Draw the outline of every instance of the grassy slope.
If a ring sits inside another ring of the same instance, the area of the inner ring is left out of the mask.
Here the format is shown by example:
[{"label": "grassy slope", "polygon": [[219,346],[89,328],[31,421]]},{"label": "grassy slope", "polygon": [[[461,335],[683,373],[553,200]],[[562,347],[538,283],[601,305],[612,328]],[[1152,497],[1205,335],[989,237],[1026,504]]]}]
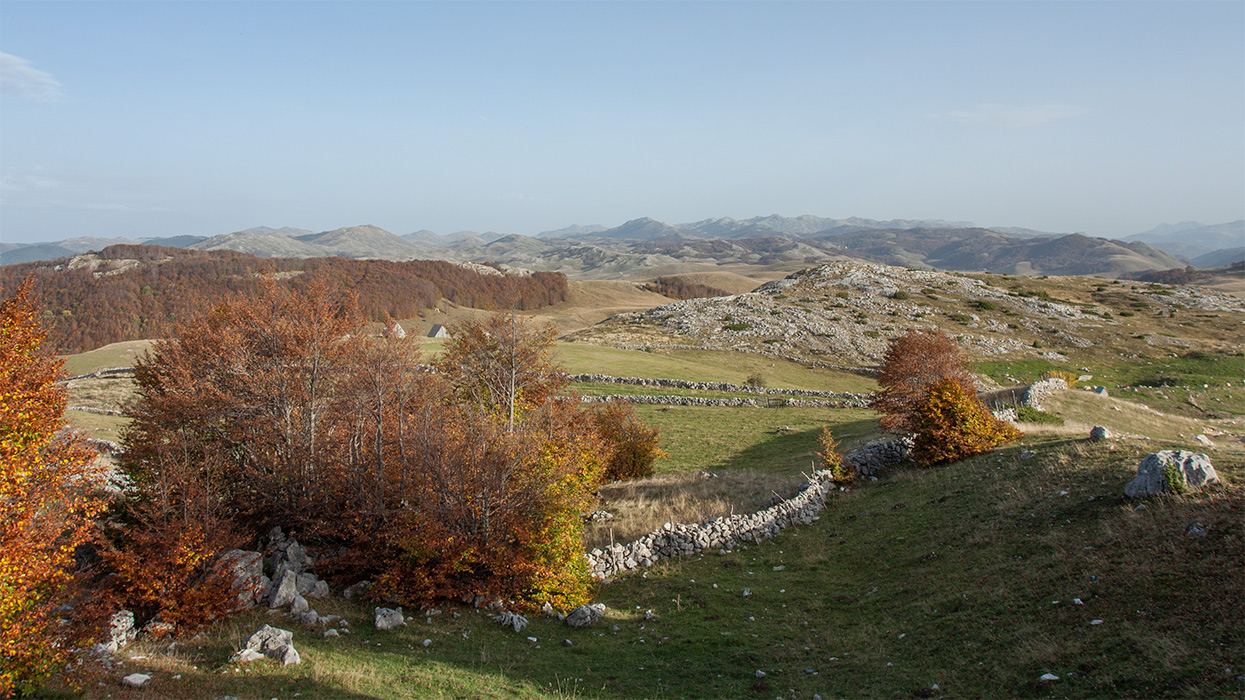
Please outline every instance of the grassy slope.
[{"label": "grassy slope", "polygon": [[[123,671],[155,669],[156,681],[143,691],[89,687],[91,697],[277,696],[374,698],[423,697],[795,697],[919,697],[935,683],[949,697],[1028,697],[1219,696],[1240,691],[1242,570],[1245,565],[1240,485],[1192,496],[1160,498],[1139,509],[1119,495],[1141,450],[1048,436],[948,467],[898,472],[836,497],[818,522],[726,556],[713,554],[672,562],[601,588],[599,598],[611,608],[605,623],[579,631],[540,617],[520,634],[495,626],[474,610],[413,620],[408,628],[383,633],[368,629],[369,608],[338,600],[316,603],[321,612],[345,612],[361,633],[338,640],[321,640],[319,632],[293,625],[304,665],[282,669],[264,660],[236,674],[226,658],[244,635],[264,622],[290,623],[258,612],[232,620],[168,658],[149,649]],[[1189,537],[1184,530],[1195,519],[1209,527],[1205,537]],[[1241,480],[1240,466],[1224,466],[1225,478]],[[1061,676],[1057,684],[1038,681],[1044,672]]]}]

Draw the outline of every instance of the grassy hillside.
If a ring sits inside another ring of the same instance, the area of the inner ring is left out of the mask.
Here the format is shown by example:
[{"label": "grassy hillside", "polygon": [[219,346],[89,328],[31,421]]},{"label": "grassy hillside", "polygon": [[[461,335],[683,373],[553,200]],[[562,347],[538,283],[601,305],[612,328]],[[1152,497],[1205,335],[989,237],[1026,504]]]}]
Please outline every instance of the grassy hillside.
[{"label": "grassy hillside", "polygon": [[[724,556],[714,554],[666,563],[599,588],[598,597],[609,609],[606,620],[591,628],[577,629],[537,616],[521,634],[496,626],[480,611],[449,606],[436,616],[420,615],[397,631],[377,632],[370,627],[370,607],[335,599],[315,602],[320,613],[346,614],[357,634],[327,641],[315,630],[258,612],[234,618],[176,649],[140,644],[122,653],[127,665],[87,683],[86,697],[169,698],[217,696],[335,698],[512,697],[832,697],[1219,697],[1241,691],[1242,628],[1240,614],[1244,555],[1240,454],[1214,453],[1230,486],[1191,496],[1159,498],[1140,508],[1120,495],[1143,448],[1125,441],[1092,444],[1078,437],[1032,437],[998,452],[939,469],[899,471],[836,496],[818,522]],[[265,622],[292,627],[304,664],[282,669],[267,659],[245,667],[227,661],[243,637]],[[139,691],[118,688],[116,678],[139,670],[154,673],[153,685]],[[1194,520],[1207,527],[1205,537],[1184,534]]]}]

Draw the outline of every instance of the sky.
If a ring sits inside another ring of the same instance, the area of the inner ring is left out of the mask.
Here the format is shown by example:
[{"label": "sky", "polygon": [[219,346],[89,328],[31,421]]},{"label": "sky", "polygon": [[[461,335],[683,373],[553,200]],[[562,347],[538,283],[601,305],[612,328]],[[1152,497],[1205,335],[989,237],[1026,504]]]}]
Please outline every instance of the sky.
[{"label": "sky", "polygon": [[395,233],[472,230],[530,235],[579,223],[613,226],[644,215],[670,223],[770,215],[951,220],[1118,238],[1182,220],[1218,223],[1245,218],[1245,3],[1237,2],[341,2],[44,2],[0,1],[0,244],[82,237],[210,236],[262,225],[323,230],[370,223]]}]

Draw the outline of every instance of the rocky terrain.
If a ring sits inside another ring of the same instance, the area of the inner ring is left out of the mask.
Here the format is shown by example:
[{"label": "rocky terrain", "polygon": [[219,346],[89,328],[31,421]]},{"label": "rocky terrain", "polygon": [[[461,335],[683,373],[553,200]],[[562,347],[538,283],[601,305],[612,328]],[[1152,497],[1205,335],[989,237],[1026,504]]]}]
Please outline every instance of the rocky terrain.
[{"label": "rocky terrain", "polygon": [[[909,331],[942,329],[958,338],[962,347],[977,356],[1031,356],[1064,360],[1063,349],[1090,349],[1104,333],[1123,334],[1118,304],[1062,301],[1043,292],[1034,293],[1014,284],[1002,287],[972,276],[848,261],[840,261],[803,270],[751,292],[732,296],[680,301],[645,311],[617,315],[590,329],[571,335],[572,339],[610,345],[682,345],[719,349],[748,349],[842,365],[873,366],[883,357],[888,340]],[[1145,305],[1151,314],[1173,314],[1180,309],[1245,312],[1245,302],[1231,296],[1193,287],[1158,285],[1115,285],[1126,291],[1133,305]],[[1161,336],[1147,339],[1150,344],[1180,340]],[[1021,278],[1002,278],[997,284]]]}]

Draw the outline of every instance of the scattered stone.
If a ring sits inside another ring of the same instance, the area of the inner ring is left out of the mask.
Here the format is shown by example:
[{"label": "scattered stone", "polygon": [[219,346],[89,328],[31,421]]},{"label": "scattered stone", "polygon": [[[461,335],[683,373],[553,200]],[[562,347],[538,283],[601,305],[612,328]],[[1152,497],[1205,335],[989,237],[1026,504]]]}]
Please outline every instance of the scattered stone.
[{"label": "scattered stone", "polygon": [[340,634],[337,629],[328,629],[322,634],[326,638],[339,638]]},{"label": "scattered stone", "polygon": [[237,696],[227,695],[220,696],[216,696],[213,700],[238,700]]},{"label": "scattered stone", "polygon": [[1042,681],[1051,682],[1060,680],[1060,678],[1054,674],[1046,673],[1041,676],[1040,679]]},{"label": "scattered stone", "polygon": [[652,621],[657,619],[657,616],[652,609],[648,609],[645,613],[644,620],[647,621]]},{"label": "scattered stone", "polygon": [[1218,483],[1219,479],[1207,455],[1180,450],[1167,450],[1148,454],[1139,464],[1137,476],[1125,486],[1125,495],[1130,498],[1144,498],[1155,494],[1197,490],[1210,483]]},{"label": "scattered stone", "polygon": [[369,580],[362,580],[350,586],[343,591],[343,597],[348,600],[350,600],[363,595],[371,588],[372,584]]},{"label": "scattered stone", "polygon": [[1109,397],[1108,390],[1103,386],[1096,386],[1092,389],[1094,393],[1104,397]]},{"label": "scattered stone", "polygon": [[121,681],[122,685],[130,687],[139,688],[144,687],[151,679],[150,675],[139,673],[135,673],[124,677]]},{"label": "scattered stone", "polygon": [[1090,625],[1094,625],[1094,626],[1103,624],[1104,621],[1101,619],[1095,619],[1090,621]]},{"label": "scattered stone", "polygon": [[1027,460],[1032,458],[1036,455],[1033,451],[1027,450],[1023,450],[1019,456],[1020,460]]},{"label": "scattered stone", "polygon": [[585,522],[589,522],[609,520],[613,519],[613,514],[604,510],[598,510],[583,515],[582,518]]},{"label": "scattered stone", "polygon": [[432,644],[432,640],[427,638],[423,640],[422,644],[424,647],[428,647]]},{"label": "scattered stone", "polygon": [[375,620],[375,627],[379,630],[388,630],[407,624],[403,615],[402,608],[393,609],[381,607],[374,608]]},{"label": "scattered stone", "polygon": [[1197,520],[1189,525],[1185,533],[1190,536],[1200,537],[1206,535],[1208,530],[1207,526]]},{"label": "scattered stone", "polygon": [[556,611],[547,600],[542,606],[541,612],[547,617],[554,618],[562,621],[566,619],[566,615],[560,612]]},{"label": "scattered stone", "polygon": [[1100,440],[1109,439],[1113,437],[1112,433],[1105,427],[1101,426],[1096,426],[1092,428],[1089,437],[1093,440]]},{"label": "scattered stone", "polygon": [[309,626],[318,624],[320,620],[318,613],[314,610],[308,610],[308,611],[301,613],[296,616],[296,619],[301,623]]},{"label": "scattered stone", "polygon": [[580,606],[576,608],[567,615],[565,621],[569,626],[576,627],[585,627],[593,624],[603,617],[605,610],[605,606],[599,603],[597,604]]},{"label": "scattered stone", "polygon": [[264,654],[254,649],[243,649],[234,655],[234,660],[239,663],[248,663],[265,658]]},{"label": "scattered stone", "polygon": [[236,659],[241,657],[247,650],[252,650],[278,660],[286,665],[297,664],[301,663],[301,657],[293,646],[293,632],[273,627],[269,625],[264,625],[244,641],[243,649],[235,655]]},{"label": "scattered stone", "polygon": [[493,617],[494,621],[498,622],[503,626],[513,627],[515,632],[519,632],[528,625],[528,621],[526,617],[512,612],[503,610],[499,615]]},{"label": "scattered stone", "polygon": [[1194,436],[1193,440],[1203,446],[1209,447],[1213,447],[1214,443],[1204,434],[1199,434]]},{"label": "scattered stone", "polygon": [[758,669],[755,673],[755,677],[760,678],[764,678],[767,674],[763,671]]},{"label": "scattered stone", "polygon": [[564,646],[572,646],[573,644],[572,640],[568,639],[564,639],[563,642]]}]

